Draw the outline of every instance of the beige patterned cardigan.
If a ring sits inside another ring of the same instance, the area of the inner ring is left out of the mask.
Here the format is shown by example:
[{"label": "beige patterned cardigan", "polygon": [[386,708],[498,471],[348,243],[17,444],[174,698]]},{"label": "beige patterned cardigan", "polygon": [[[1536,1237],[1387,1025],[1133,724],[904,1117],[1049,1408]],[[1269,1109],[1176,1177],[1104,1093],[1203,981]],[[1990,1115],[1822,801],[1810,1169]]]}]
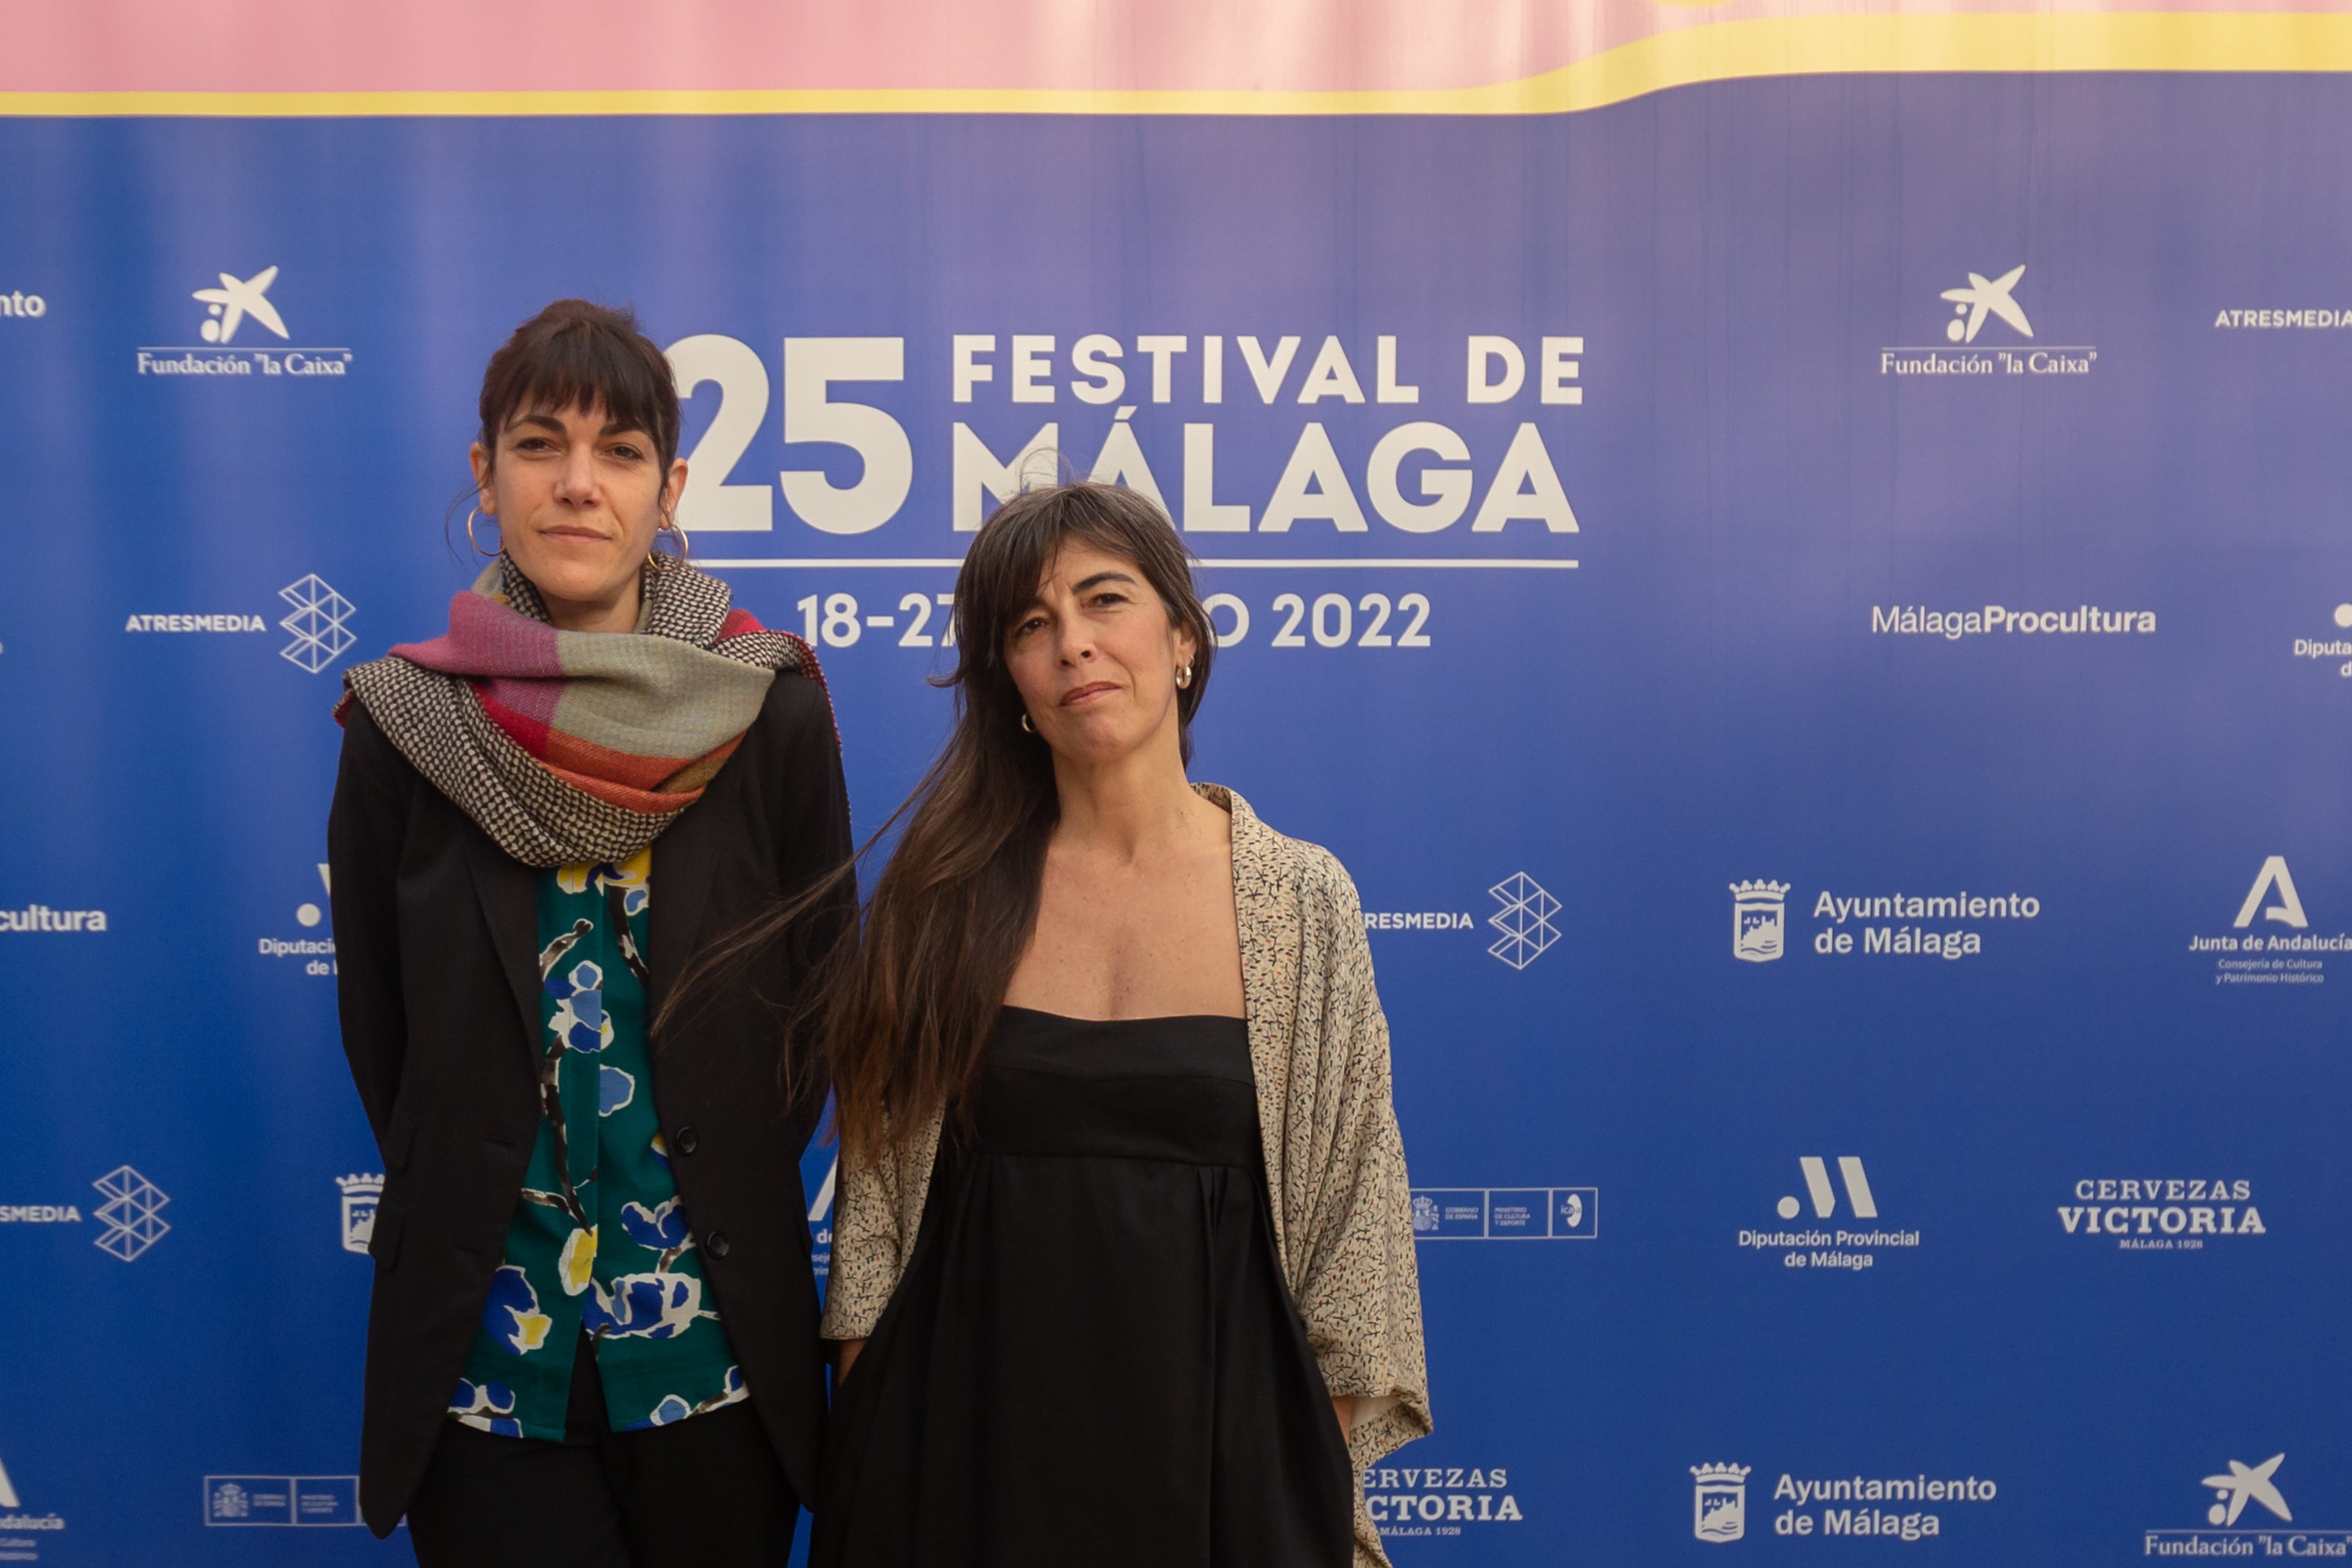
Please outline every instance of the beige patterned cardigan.
[{"label": "beige patterned cardigan", "polygon": [[[1353,881],[1328,851],[1268,829],[1238,795],[1216,785],[1194,786],[1232,816],[1232,859],[1247,1024],[1277,1255],[1330,1393],[1358,1399],[1349,1448],[1359,1478],[1356,1513],[1357,1564],[1387,1563],[1360,1491],[1364,1467],[1431,1429],[1417,1271],[1403,1151],[1391,1101],[1389,1040]],[[839,1341],[869,1336],[912,1257],[941,1131],[939,1120],[874,1163],[843,1167],[823,1335]]]}]

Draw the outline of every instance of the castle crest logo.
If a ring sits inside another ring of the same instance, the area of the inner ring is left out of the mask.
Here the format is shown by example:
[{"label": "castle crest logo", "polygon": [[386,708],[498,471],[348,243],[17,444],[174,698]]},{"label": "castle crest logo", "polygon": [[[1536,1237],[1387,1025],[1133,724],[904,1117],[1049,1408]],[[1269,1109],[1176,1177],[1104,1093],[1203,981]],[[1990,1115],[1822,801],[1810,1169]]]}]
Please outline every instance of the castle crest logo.
[{"label": "castle crest logo", "polygon": [[1728,884],[1734,901],[1733,956],[1744,962],[1765,963],[1780,959],[1785,953],[1786,918],[1785,900],[1790,885],[1778,881],[1754,880]]},{"label": "castle crest logo", "polygon": [[384,1178],[382,1173],[355,1173],[335,1178],[341,1195],[341,1234],[342,1249],[353,1254],[368,1254]]},{"label": "castle crest logo", "polygon": [[1693,1533],[1697,1540],[1717,1544],[1742,1540],[1745,1531],[1746,1479],[1752,1468],[1731,1464],[1711,1464],[1689,1468],[1694,1479]]}]

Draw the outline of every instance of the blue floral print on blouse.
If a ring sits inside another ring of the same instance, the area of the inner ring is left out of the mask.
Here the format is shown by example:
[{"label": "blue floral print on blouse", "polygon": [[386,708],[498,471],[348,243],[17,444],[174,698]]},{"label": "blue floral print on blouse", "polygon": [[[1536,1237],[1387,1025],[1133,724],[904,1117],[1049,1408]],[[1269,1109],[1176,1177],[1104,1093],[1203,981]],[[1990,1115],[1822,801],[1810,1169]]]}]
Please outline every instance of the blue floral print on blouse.
[{"label": "blue floral print on blouse", "polygon": [[539,873],[537,897],[542,986],[541,1118],[521,1196],[469,1356],[448,1408],[457,1420],[488,1432],[558,1441],[563,1435],[574,1356],[583,1327],[593,1342],[610,1426],[618,1431],[668,1424],[748,1398],[748,1391],[702,1278],[694,1239],[676,1188],[649,1087],[644,973],[651,847],[620,863],[568,866]]}]

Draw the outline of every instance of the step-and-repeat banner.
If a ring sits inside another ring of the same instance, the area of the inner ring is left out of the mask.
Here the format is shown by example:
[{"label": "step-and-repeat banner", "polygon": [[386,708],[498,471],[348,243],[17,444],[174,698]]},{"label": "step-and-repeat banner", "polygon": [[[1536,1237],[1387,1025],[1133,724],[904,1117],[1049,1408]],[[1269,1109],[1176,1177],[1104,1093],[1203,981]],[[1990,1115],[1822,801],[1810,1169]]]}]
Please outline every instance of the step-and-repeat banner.
[{"label": "step-and-repeat banner", "polygon": [[342,669],[436,629],[477,565],[453,515],[483,360],[520,319],[569,294],[634,304],[688,394],[688,531],[742,604],[822,648],[860,824],[878,824],[943,736],[955,565],[972,528],[1046,454],[1159,498],[1193,546],[1223,641],[1195,767],[1353,871],[1393,1033],[1438,1428],[1367,1476],[1371,1508],[1404,1568],[1601,1563],[2036,1563],[2338,1557],[2352,1541],[2352,84],[2344,15],[1684,11],[1615,1],[1536,20],[1470,7],[1494,69],[1400,11],[1376,47],[1172,82],[1114,28],[1007,87],[920,81],[734,92],[362,91],[336,75],[187,91],[136,28],[0,97],[0,417],[7,500],[0,665],[0,1562],[80,1564],[394,1562],[353,1507],[367,1243],[382,1169],[340,1055],[324,841]]}]

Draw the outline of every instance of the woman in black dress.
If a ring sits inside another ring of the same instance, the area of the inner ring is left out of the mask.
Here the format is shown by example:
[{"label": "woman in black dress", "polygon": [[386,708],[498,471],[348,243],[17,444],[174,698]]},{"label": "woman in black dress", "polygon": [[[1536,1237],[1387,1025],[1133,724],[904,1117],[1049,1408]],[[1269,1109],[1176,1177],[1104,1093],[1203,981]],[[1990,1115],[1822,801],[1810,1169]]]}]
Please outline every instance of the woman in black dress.
[{"label": "woman in black dress", "polygon": [[825,1017],[844,1153],[824,1336],[840,1343],[835,1404],[816,1510],[814,1568],[952,1568],[1066,1563],[1145,1568],[1340,1568],[1381,1557],[1355,1479],[1368,1462],[1430,1429],[1408,1196],[1389,1085],[1388,1046],[1352,883],[1328,853],[1273,833],[1230,790],[1186,782],[1189,734],[1216,645],[1181,541],[1160,509],[1128,489],[1076,483],[1017,496],[978,533],[957,582],[959,719],[831,986]]}]

